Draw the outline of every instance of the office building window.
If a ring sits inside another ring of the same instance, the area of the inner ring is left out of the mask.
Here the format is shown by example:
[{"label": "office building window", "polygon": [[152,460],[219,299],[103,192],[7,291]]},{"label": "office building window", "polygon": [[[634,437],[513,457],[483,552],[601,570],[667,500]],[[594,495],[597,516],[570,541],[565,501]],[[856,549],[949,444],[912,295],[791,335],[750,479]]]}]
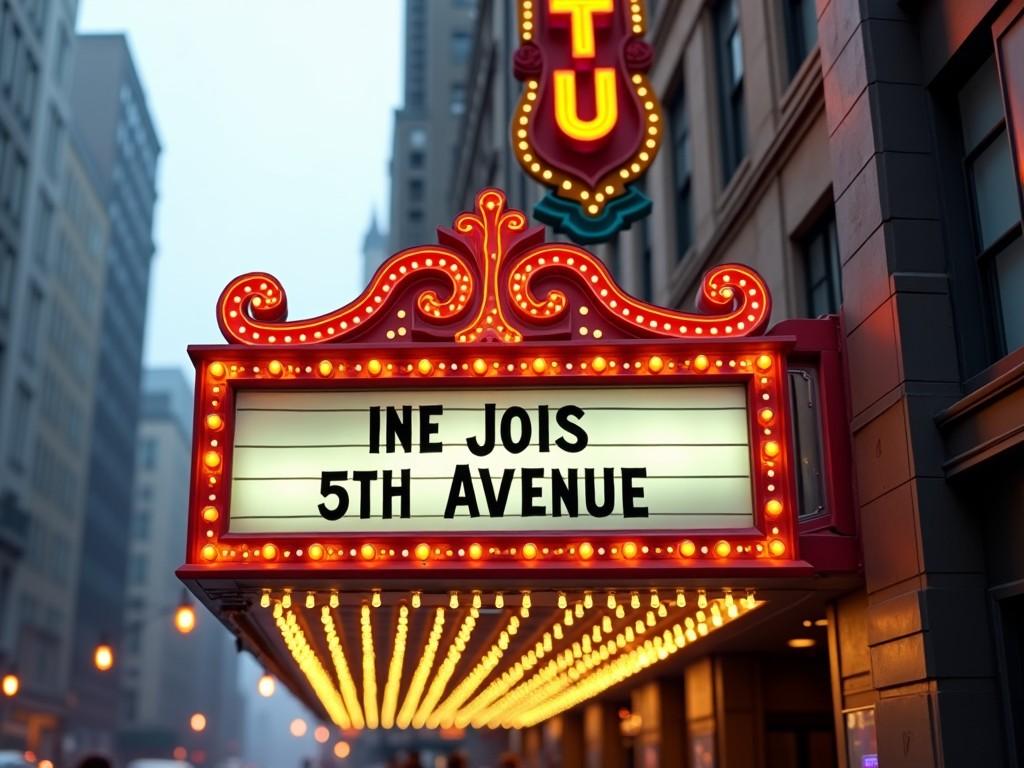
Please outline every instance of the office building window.
[{"label": "office building window", "polygon": [[452,33],[451,50],[453,63],[459,67],[465,67],[470,57],[472,46],[472,37],[469,32],[461,31],[456,31]]},{"label": "office building window", "polygon": [[793,77],[816,44],[818,35],[815,0],[783,0],[783,8],[789,77]]},{"label": "office building window", "polygon": [[808,314],[812,317],[838,313],[842,300],[841,266],[839,256],[834,209],[830,209],[803,239],[803,248]]},{"label": "office building window", "polygon": [[424,184],[422,179],[415,178],[409,180],[409,191],[410,201],[415,203],[422,202],[424,194]]},{"label": "office building window", "polygon": [[670,104],[670,114],[673,149],[677,251],[677,258],[681,259],[693,245],[693,205],[691,185],[692,169],[691,154],[690,129],[685,90],[679,87]]},{"label": "office building window", "polygon": [[459,83],[454,83],[451,88],[451,95],[450,110],[453,115],[461,115],[465,112],[466,106],[466,85]]},{"label": "office building window", "polygon": [[979,267],[991,298],[989,302],[995,312],[994,325],[998,329],[1004,353],[1024,346],[1024,246],[1021,230],[1020,200],[1011,154],[999,81],[994,61],[991,57],[970,79],[958,94],[964,150],[964,162],[974,216],[974,227]]},{"label": "office building window", "polygon": [[26,170],[26,160],[11,144],[8,148],[0,173],[0,205],[16,223],[20,220],[24,193]]},{"label": "office building window", "polygon": [[24,468],[24,462],[27,449],[28,421],[31,402],[31,392],[23,383],[19,383],[15,389],[14,396],[14,405],[10,420],[10,431],[7,436],[8,444],[8,458],[11,465],[20,470]]},{"label": "office building window", "polygon": [[34,254],[38,263],[45,265],[48,261],[49,248],[54,216],[54,207],[45,194],[40,191],[36,217],[34,239]]},{"label": "office building window", "polygon": [[35,360],[39,334],[40,319],[42,313],[43,295],[38,286],[32,285],[29,290],[28,303],[26,311],[23,339],[23,355],[26,361],[31,362]]},{"label": "office building window", "polygon": [[723,183],[729,182],[746,152],[744,93],[744,66],[738,0],[720,0],[714,10],[715,43],[719,85],[719,102],[721,129],[721,144]]},{"label": "office building window", "polygon": [[21,55],[22,37],[12,9],[5,3],[0,3],[0,55],[0,88],[6,93],[10,94],[13,87],[17,59]]},{"label": "office building window", "polygon": [[0,234],[0,315],[8,315],[12,298],[16,255],[13,244],[10,243]]},{"label": "office building window", "polygon": [[424,155],[422,151],[415,150],[410,153],[409,160],[410,169],[421,169],[424,165]]}]

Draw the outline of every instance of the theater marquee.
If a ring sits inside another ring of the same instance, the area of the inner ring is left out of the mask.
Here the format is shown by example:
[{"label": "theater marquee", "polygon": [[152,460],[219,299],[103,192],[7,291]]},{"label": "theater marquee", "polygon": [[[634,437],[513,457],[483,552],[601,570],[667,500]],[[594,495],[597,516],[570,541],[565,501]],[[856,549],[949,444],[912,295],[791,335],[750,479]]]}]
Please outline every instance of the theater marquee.
[{"label": "theater marquee", "polygon": [[475,208],[439,231],[439,243],[403,250],[386,261],[357,300],[311,320],[287,320],[285,291],[269,273],[249,273],[229,282],[216,308],[226,345],[189,348],[198,373],[187,560],[178,574],[298,696],[340,727],[529,726],[574,705],[690,645],[762,604],[755,593],[759,580],[814,573],[799,556],[787,365],[794,338],[762,334],[770,314],[770,298],[761,277],[743,265],[715,265],[704,279],[697,313],[679,312],[647,304],[624,293],[598,258],[574,245],[550,243],[496,190],[482,191]]}]

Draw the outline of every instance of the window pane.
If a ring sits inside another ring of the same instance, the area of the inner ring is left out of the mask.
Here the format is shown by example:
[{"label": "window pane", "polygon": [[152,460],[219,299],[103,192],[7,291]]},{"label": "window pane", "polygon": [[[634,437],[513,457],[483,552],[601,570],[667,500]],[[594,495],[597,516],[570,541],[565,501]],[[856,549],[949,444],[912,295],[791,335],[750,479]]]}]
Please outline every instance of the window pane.
[{"label": "window pane", "polygon": [[998,76],[993,58],[990,58],[972,77],[959,94],[959,100],[965,149],[969,155],[991,131],[1004,119],[1003,104],[999,89]]},{"label": "window pane", "polygon": [[1007,136],[1004,132],[973,161],[973,173],[981,249],[987,249],[1021,219],[1018,194]]},{"label": "window pane", "polygon": [[995,257],[995,264],[997,275],[1006,350],[1011,351],[1024,346],[1024,237],[1017,237],[1012,243]]}]

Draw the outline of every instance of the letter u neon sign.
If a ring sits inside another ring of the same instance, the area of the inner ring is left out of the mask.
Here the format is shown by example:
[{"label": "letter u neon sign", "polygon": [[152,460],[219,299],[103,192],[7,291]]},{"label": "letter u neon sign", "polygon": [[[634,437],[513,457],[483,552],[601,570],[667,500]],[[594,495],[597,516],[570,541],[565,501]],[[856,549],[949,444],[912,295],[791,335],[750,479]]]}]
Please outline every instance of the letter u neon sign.
[{"label": "letter u neon sign", "polygon": [[560,130],[571,139],[584,142],[592,142],[604,138],[612,131],[618,119],[617,81],[615,68],[596,68],[593,75],[595,94],[595,117],[586,120],[579,117],[577,94],[577,76],[573,70],[565,69],[555,70],[553,74],[555,118]]}]

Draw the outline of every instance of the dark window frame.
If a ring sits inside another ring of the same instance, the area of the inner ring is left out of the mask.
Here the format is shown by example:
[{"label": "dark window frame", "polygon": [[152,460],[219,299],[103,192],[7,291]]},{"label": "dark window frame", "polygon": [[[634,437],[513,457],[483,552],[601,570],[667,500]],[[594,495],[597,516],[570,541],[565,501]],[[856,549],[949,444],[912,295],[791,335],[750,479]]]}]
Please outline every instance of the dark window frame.
[{"label": "dark window frame", "polygon": [[[721,132],[720,140],[723,187],[729,184],[747,153],[746,118],[744,105],[745,85],[745,62],[743,57],[742,28],[738,0],[720,0],[713,8],[714,45],[717,70],[720,128]],[[740,70],[737,74],[734,64],[734,47],[739,44]]]},{"label": "dark window frame", "polygon": [[[838,313],[843,301],[841,262],[838,246],[838,236],[834,206],[829,206],[814,222],[800,238],[799,245],[804,273],[805,300],[808,314],[811,317]],[[810,262],[814,255],[813,248],[818,241],[822,243],[823,266],[821,279],[812,279],[814,271]],[[816,290],[825,286],[828,291],[828,307],[817,307]]]},{"label": "dark window frame", "polygon": [[676,234],[676,261],[681,261],[694,245],[692,178],[693,168],[689,113],[686,96],[686,88],[679,84],[669,103],[671,136],[672,140],[674,203]]}]

